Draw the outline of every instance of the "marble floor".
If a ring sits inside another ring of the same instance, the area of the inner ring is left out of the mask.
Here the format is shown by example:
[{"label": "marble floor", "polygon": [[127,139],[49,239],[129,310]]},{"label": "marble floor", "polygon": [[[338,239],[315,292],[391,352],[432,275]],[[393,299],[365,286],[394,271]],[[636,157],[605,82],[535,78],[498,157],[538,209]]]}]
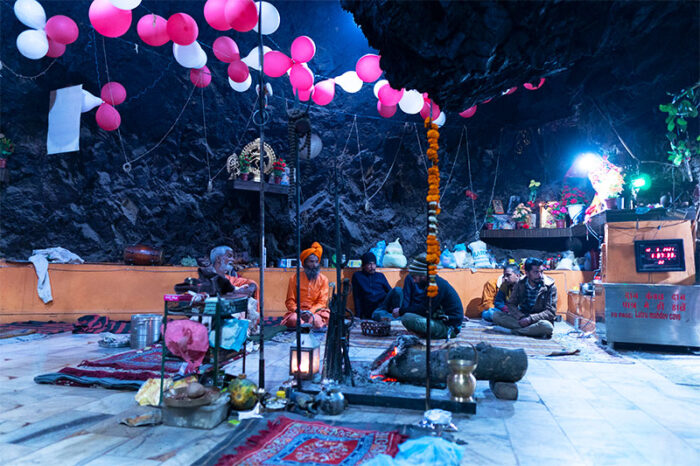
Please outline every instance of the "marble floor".
[{"label": "marble floor", "polygon": [[[477,382],[477,415],[454,417],[459,431],[455,436],[465,442],[464,464],[526,465],[573,464],[700,465],[700,386],[674,383],[637,355],[625,364],[561,361],[554,359],[530,359],[527,375],[519,384],[519,401],[496,400],[485,382]],[[98,335],[57,334],[40,340],[2,345],[0,369],[0,464],[121,465],[190,465],[235,427],[225,423],[210,431],[205,431],[164,426],[131,428],[118,423],[126,414],[138,411],[133,392],[34,384],[33,376],[118,351],[98,347]],[[290,335],[283,335],[265,345],[267,387],[272,390],[288,377],[288,351]],[[399,424],[416,423],[422,415],[421,411],[395,410],[353,406],[342,415],[346,421],[377,421]],[[372,360],[379,350],[351,348],[352,360]],[[257,382],[258,354],[248,358],[248,377]],[[239,361],[228,368],[233,374],[241,370]],[[696,370],[700,361],[699,357],[689,363]]]}]

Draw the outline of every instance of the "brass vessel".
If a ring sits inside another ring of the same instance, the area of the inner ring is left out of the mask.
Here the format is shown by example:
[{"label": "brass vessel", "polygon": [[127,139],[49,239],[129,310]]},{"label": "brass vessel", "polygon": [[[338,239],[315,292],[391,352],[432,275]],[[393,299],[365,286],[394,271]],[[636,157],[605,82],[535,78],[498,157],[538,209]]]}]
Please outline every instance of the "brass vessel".
[{"label": "brass vessel", "polygon": [[456,359],[451,359],[447,361],[451,372],[447,379],[447,384],[452,400],[459,402],[474,402],[473,396],[476,386],[476,379],[472,373],[476,369],[478,362],[478,354],[473,345],[471,345],[474,350],[474,360]]}]

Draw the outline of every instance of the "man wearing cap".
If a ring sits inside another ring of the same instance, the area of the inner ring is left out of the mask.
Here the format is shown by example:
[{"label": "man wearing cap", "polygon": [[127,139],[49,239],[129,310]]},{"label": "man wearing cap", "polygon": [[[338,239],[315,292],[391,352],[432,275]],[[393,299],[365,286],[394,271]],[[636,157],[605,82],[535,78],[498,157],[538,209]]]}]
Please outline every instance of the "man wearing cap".
[{"label": "man wearing cap", "polygon": [[516,283],[507,302],[507,307],[503,310],[497,310],[493,315],[493,321],[496,325],[506,329],[513,334],[547,339],[552,337],[553,329],[553,324],[556,316],[557,290],[553,279],[544,275],[543,270],[544,263],[538,258],[528,258],[524,263],[525,276]]},{"label": "man wearing cap", "polygon": [[431,328],[431,338],[440,339],[452,338],[460,332],[463,319],[463,310],[461,301],[457,293],[449,283],[437,275],[436,280],[438,288],[438,295],[429,301],[425,293],[428,283],[426,254],[425,253],[412,260],[408,267],[409,273],[404,282],[404,289],[403,302],[400,309],[401,321],[405,328],[424,338],[427,334],[427,320],[429,302],[432,309]]},{"label": "man wearing cap", "polygon": [[[302,323],[313,324],[314,328],[321,328],[327,326],[330,314],[328,307],[329,281],[320,271],[320,262],[323,250],[319,243],[314,242],[309,249],[304,250],[300,255],[300,259],[303,266],[303,273],[300,277],[300,302]],[[281,323],[289,328],[296,328],[297,323],[296,274],[294,274],[289,281],[285,305],[287,310]]]},{"label": "man wearing cap", "polygon": [[373,319],[379,321],[392,319],[392,313],[396,313],[397,318],[401,300],[401,288],[392,289],[383,273],[376,271],[376,256],[371,252],[367,252],[362,257],[362,270],[353,274],[352,281],[353,298],[355,307],[355,315],[361,319]]}]

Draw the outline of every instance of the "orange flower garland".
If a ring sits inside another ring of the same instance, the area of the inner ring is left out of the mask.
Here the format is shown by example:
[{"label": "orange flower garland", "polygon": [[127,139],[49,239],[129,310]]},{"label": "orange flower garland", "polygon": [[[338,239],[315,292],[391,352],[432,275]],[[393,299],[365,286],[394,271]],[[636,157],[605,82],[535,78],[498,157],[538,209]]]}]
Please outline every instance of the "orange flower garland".
[{"label": "orange flower garland", "polygon": [[438,292],[438,288],[436,283],[437,267],[440,256],[440,245],[437,238],[438,226],[437,217],[440,212],[439,202],[440,200],[440,174],[438,164],[438,151],[439,147],[438,143],[439,135],[438,126],[432,122],[431,118],[426,118],[424,124],[425,128],[428,129],[427,134],[429,145],[427,152],[428,157],[432,163],[428,171],[428,195],[426,199],[428,203],[429,213],[428,211],[429,218],[428,233],[426,242],[427,246],[427,253],[428,273],[429,283],[427,291],[427,296],[432,298],[437,296]]}]

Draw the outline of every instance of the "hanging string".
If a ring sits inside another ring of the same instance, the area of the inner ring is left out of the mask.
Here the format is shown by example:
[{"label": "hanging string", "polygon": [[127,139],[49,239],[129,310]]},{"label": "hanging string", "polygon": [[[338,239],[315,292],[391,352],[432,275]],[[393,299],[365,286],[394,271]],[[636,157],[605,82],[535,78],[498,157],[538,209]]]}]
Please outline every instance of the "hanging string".
[{"label": "hanging string", "polygon": [[[365,193],[366,200],[364,205],[368,206],[372,199],[380,192],[387,181],[390,175],[397,160],[399,152],[400,152],[402,145],[405,132],[405,127],[409,125],[407,124],[402,131],[400,137],[399,143],[391,165],[384,179],[381,184],[371,196],[367,198]],[[364,175],[363,177],[363,183],[364,181]]]},{"label": "hanging string", "polygon": [[11,68],[4,62],[0,60],[0,71],[6,69],[12,74],[16,77],[23,79],[34,80],[42,76],[47,73],[52,66],[56,63],[57,59],[56,57],[44,70],[37,74],[33,76],[27,76],[16,72]]},{"label": "hanging string", "polygon": [[[345,142],[344,147],[339,157],[343,157],[346,154],[349,142],[350,137],[352,136],[354,127],[357,123],[357,117],[355,116],[352,123],[351,124],[348,135]],[[351,159],[347,161],[347,163],[351,162],[354,158],[353,156]],[[341,168],[343,164],[341,164]]]},{"label": "hanging string", "polygon": [[[240,150],[243,137],[246,133],[252,120],[254,114],[256,110],[257,97],[253,103],[251,112],[244,129],[239,135],[235,148],[233,152],[234,154]],[[216,174],[210,179],[213,181],[225,170],[227,166],[227,162],[225,162],[222,168],[220,168]]]},{"label": "hanging string", "polygon": [[202,113],[204,136],[204,141],[208,179],[207,190],[211,191],[213,187],[212,185],[212,181],[210,164],[209,155],[211,151],[210,147],[208,143],[207,135],[206,118],[206,113],[204,103],[204,86],[201,89],[201,99]]},{"label": "hanging string", "polygon": [[[473,193],[474,191],[470,159],[468,132],[465,125],[464,129],[466,136],[466,144],[467,158],[468,168],[469,186],[469,190]],[[475,199],[472,197],[470,197],[472,206],[473,217],[475,232],[478,232],[477,227],[477,223],[475,203]]]},{"label": "hanging string", "polygon": [[418,132],[417,126],[414,122],[414,126],[415,134],[416,136],[419,149],[419,157],[421,160],[423,164],[426,174],[428,173],[428,169],[427,164],[425,160],[425,153],[422,148],[422,145],[420,140],[420,136]]},{"label": "hanging string", "polygon": [[[122,167],[125,172],[129,173],[131,169],[131,164],[128,159],[126,153],[122,137],[120,132],[120,128],[117,126],[117,133],[120,146],[125,162]],[[106,51],[104,36],[102,38],[102,46],[105,63],[105,68],[107,76],[108,82],[111,82],[111,80],[108,63]],[[110,99],[113,103],[114,99],[113,92],[113,88],[111,85],[108,89],[110,94]],[[99,80],[99,74],[98,77]]]},{"label": "hanging string", "polygon": [[[97,54],[97,43],[95,35],[95,31],[94,28],[91,28],[91,40],[93,48],[95,63],[95,64],[98,86],[100,89],[102,88],[100,75]],[[104,35],[103,37],[103,47],[104,45]]]},{"label": "hanging string", "polygon": [[446,192],[453,174],[461,148],[463,132],[464,131],[460,132],[460,137],[457,149],[455,154],[454,159],[451,170],[446,183],[445,183],[443,191],[440,197],[440,203]]},{"label": "hanging string", "polygon": [[[497,157],[496,166],[494,172],[494,181],[492,187],[490,198],[487,206],[491,205],[494,197],[495,191],[495,187],[497,182],[499,165],[501,152],[502,140],[503,131],[501,131],[499,139],[499,148]],[[486,222],[486,218],[488,214],[484,214],[484,219],[482,223],[475,233],[476,238],[479,239],[479,233],[483,227]]]},{"label": "hanging string", "polygon": [[363,165],[362,161],[362,157],[360,155],[361,151],[360,147],[359,132],[357,124],[355,120],[354,125],[355,130],[357,145],[357,156],[358,156],[361,169],[361,177],[362,181],[365,200],[364,208],[367,213],[370,207],[368,198],[367,194],[367,190]]}]

